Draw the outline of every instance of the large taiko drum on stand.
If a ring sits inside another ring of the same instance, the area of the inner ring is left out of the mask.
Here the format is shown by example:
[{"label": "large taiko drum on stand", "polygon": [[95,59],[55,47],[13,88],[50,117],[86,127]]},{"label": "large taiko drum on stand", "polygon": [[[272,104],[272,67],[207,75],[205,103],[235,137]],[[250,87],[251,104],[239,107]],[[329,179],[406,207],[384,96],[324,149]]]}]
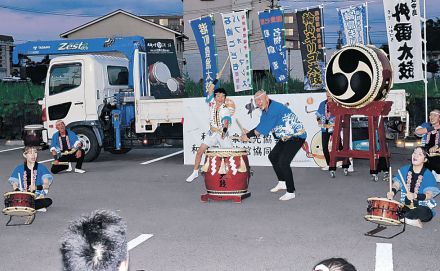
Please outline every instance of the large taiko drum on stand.
[{"label": "large taiko drum on stand", "polygon": [[43,136],[44,127],[40,124],[31,124],[33,125],[28,125],[24,126],[23,135],[23,139],[25,147],[26,146],[34,146],[38,147],[44,145]]},{"label": "large taiko drum on stand", "polygon": [[401,224],[400,220],[403,216],[402,210],[404,205],[396,201],[383,198],[371,197],[373,198],[368,198],[367,215],[364,216],[365,219],[371,222],[382,225],[391,226],[396,226]]},{"label": "large taiko drum on stand", "polygon": [[201,201],[206,202],[210,199],[215,200],[232,200],[235,202],[241,202],[241,200],[250,196],[250,193],[247,191],[250,177],[250,169],[246,150],[241,148],[233,148],[229,149],[217,148],[211,148],[206,151],[206,159],[201,171],[205,172],[205,184],[207,192],[208,193],[201,196]]},{"label": "large taiko drum on stand", "polygon": [[346,46],[333,54],[327,66],[325,74],[327,89],[333,100],[342,106],[350,108],[361,108],[373,101],[384,100],[392,85],[392,70],[390,62],[383,51],[373,46],[355,45],[353,46]]}]

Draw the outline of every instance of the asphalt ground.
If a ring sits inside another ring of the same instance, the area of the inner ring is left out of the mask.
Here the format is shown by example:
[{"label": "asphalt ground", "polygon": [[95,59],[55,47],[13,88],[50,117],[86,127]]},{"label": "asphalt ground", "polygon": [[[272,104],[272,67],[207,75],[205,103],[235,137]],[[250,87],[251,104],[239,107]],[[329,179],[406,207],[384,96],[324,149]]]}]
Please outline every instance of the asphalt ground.
[{"label": "asphalt ground", "polygon": [[[407,226],[404,233],[390,240],[363,236],[366,232],[375,228],[376,224],[364,220],[368,197],[385,197],[389,184],[384,181],[374,182],[370,180],[368,160],[355,160],[354,171],[345,177],[339,169],[334,179],[329,178],[329,173],[316,168],[293,168],[297,198],[283,203],[278,200],[282,193],[272,193],[268,190],[275,185],[275,175],[271,167],[252,167],[253,173],[248,190],[253,194],[241,203],[213,201],[202,203],[199,196],[205,192],[204,180],[202,176],[192,183],[186,183],[185,179],[192,172],[192,166],[183,166],[183,153],[145,165],[140,164],[181,150],[173,148],[132,150],[124,155],[114,155],[103,152],[96,162],[84,163],[85,174],[63,173],[56,175],[48,196],[55,201],[45,214],[38,212],[32,225],[16,226],[5,226],[9,216],[0,215],[0,270],[62,270],[59,239],[70,221],[96,209],[113,209],[127,220],[129,241],[143,234],[153,234],[154,236],[130,250],[130,270],[310,270],[320,260],[331,257],[344,257],[355,265],[358,270],[426,270],[431,271],[440,270],[440,221],[438,215],[422,229]],[[7,180],[14,167],[22,162],[21,149],[6,151],[17,146],[0,146],[0,190],[4,192],[11,191]],[[411,150],[392,148],[392,166],[396,169],[409,161]],[[379,234],[390,236],[400,231],[403,227],[389,227]],[[40,152],[39,160],[43,161],[51,158],[48,152]],[[22,222],[17,217],[12,222]],[[382,251],[384,243],[389,245]]]}]

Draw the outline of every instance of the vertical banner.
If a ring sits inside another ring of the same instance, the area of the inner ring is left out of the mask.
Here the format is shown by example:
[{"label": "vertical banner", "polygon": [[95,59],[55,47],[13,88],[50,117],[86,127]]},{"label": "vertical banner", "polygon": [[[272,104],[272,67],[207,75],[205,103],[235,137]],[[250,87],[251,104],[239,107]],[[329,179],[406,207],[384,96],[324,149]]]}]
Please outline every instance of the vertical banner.
[{"label": "vertical banner", "polygon": [[325,65],[323,47],[323,39],[321,31],[321,11],[319,7],[307,10],[299,11],[296,14],[297,18],[300,43],[300,48],[302,57],[304,73],[304,90],[317,90],[325,87],[324,74]]},{"label": "vertical banner", "polygon": [[390,0],[384,2],[384,9],[390,57],[391,64],[393,68],[393,80],[397,83],[403,83],[423,80],[422,55],[422,44],[420,16],[420,9],[419,0]]},{"label": "vertical banner", "polygon": [[339,19],[341,28],[343,31],[345,39],[345,44],[350,45],[361,44],[365,44],[365,34],[364,27],[366,24],[366,10],[364,5],[357,6],[351,6],[346,8],[342,8],[338,10]]},{"label": "vertical banner", "polygon": [[250,54],[248,31],[248,27],[246,11],[241,11],[239,12],[234,12],[226,14],[222,14],[226,40],[227,44],[234,83],[235,92],[238,92],[252,89],[252,78]]},{"label": "vertical banner", "polygon": [[259,20],[263,37],[265,44],[271,71],[277,82],[282,83],[287,82],[288,78],[288,74],[286,60],[286,53],[285,42],[283,34],[284,25],[283,18],[283,14],[281,10],[277,9],[273,10],[270,10],[259,13]]},{"label": "vertical banner", "polygon": [[211,16],[208,16],[200,18],[190,21],[190,22],[198,47],[200,52],[202,65],[203,69],[204,91],[205,97],[209,86],[215,79],[218,71],[217,64],[217,58],[215,41],[213,25]]}]

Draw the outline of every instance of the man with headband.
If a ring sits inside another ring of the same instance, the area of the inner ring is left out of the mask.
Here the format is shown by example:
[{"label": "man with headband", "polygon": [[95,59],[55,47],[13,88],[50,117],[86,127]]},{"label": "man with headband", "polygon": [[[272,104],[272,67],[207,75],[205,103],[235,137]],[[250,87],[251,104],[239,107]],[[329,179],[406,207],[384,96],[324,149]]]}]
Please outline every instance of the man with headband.
[{"label": "man with headband", "polygon": [[65,124],[61,119],[56,122],[56,129],[58,130],[52,137],[51,146],[50,150],[54,158],[54,161],[52,165],[51,172],[56,174],[64,170],[68,171],[72,171],[71,162],[76,162],[75,171],[77,173],[85,173],[85,171],[81,169],[85,154],[84,150],[81,149],[82,145],[81,141],[79,140],[77,136],[72,130],[66,129]]},{"label": "man with headband", "polygon": [[306,132],[303,125],[296,115],[286,106],[269,98],[264,90],[260,90],[254,94],[255,103],[262,112],[259,124],[255,128],[250,131],[245,130],[241,137],[241,141],[248,141],[252,137],[257,137],[261,135],[267,136],[271,131],[278,140],[278,141],[270,153],[269,158],[278,179],[277,185],[269,191],[275,192],[286,189],[286,193],[278,199],[285,201],[295,198],[295,189],[292,171],[290,165],[291,162],[303,144],[307,136]]},{"label": "man with headband", "polygon": [[210,120],[210,128],[202,143],[197,151],[195,160],[194,169],[191,175],[186,180],[186,182],[191,182],[198,177],[198,173],[203,153],[210,147],[217,146],[221,148],[232,148],[232,142],[228,134],[228,129],[232,121],[229,110],[225,104],[226,98],[226,92],[223,88],[219,88],[213,91],[218,80],[216,78],[210,86],[205,101],[209,104]]},{"label": "man with headband", "polygon": [[415,129],[415,134],[422,137],[422,145],[429,155],[428,160],[426,167],[431,170],[437,181],[440,182],[440,148],[439,150],[440,142],[440,135],[439,137],[440,129],[440,109],[435,109],[430,112],[429,118],[429,122],[423,123]]}]

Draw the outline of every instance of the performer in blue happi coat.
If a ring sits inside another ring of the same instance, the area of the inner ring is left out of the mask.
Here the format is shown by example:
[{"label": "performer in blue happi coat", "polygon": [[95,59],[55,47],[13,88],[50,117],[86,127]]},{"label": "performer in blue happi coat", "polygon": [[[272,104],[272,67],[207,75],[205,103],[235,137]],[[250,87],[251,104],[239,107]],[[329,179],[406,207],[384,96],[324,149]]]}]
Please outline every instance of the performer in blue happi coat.
[{"label": "performer in blue happi coat", "polygon": [[[407,224],[422,228],[422,222],[429,222],[435,214],[434,208],[437,204],[434,198],[438,195],[440,191],[436,185],[436,181],[431,171],[424,166],[427,161],[427,152],[421,147],[416,147],[412,155],[411,164],[403,166],[400,170],[402,177],[399,174],[393,177],[392,191],[387,193],[387,198],[391,200],[400,189],[400,202],[405,205],[403,209],[405,220]],[[407,188],[410,191],[406,191]]]},{"label": "performer in blue happi coat", "polygon": [[244,129],[241,139],[243,141],[248,141],[252,137],[257,137],[261,135],[266,136],[272,131],[278,141],[270,153],[269,158],[276,174],[278,179],[277,185],[269,191],[276,192],[280,190],[287,189],[286,193],[278,199],[285,201],[295,198],[295,189],[292,171],[290,167],[291,162],[307,138],[307,134],[302,123],[294,113],[286,106],[269,98],[264,90],[260,90],[255,93],[254,98],[256,105],[262,112],[259,124],[253,129],[249,131]]},{"label": "performer in blue happi coat", "polygon": [[331,115],[330,111],[328,109],[328,102],[331,101],[331,97],[327,91],[325,96],[327,96],[326,100],[322,101],[319,106],[317,112],[315,113],[318,123],[321,128],[322,148],[323,152],[327,165],[327,166],[321,169],[328,170],[328,168],[330,161],[329,145],[330,137],[332,136],[334,127],[335,120],[335,116]]},{"label": "performer in blue happi coat", "polygon": [[73,131],[66,129],[65,124],[62,120],[58,120],[56,123],[57,132],[53,134],[51,144],[50,150],[54,158],[54,161],[51,170],[51,172],[55,174],[59,172],[64,170],[68,171],[72,171],[71,162],[76,162],[75,171],[77,173],[85,173],[85,171],[81,169],[85,154],[84,150],[81,148],[82,144],[75,133]]},{"label": "performer in blue happi coat", "polygon": [[35,201],[35,209],[44,211],[52,204],[52,200],[46,197],[48,193],[50,185],[52,184],[53,178],[48,169],[44,165],[37,162],[37,150],[34,146],[29,146],[24,148],[23,157],[25,158],[25,162],[17,166],[12,173],[8,181],[11,184],[14,191],[19,191],[35,193],[36,200]]}]

